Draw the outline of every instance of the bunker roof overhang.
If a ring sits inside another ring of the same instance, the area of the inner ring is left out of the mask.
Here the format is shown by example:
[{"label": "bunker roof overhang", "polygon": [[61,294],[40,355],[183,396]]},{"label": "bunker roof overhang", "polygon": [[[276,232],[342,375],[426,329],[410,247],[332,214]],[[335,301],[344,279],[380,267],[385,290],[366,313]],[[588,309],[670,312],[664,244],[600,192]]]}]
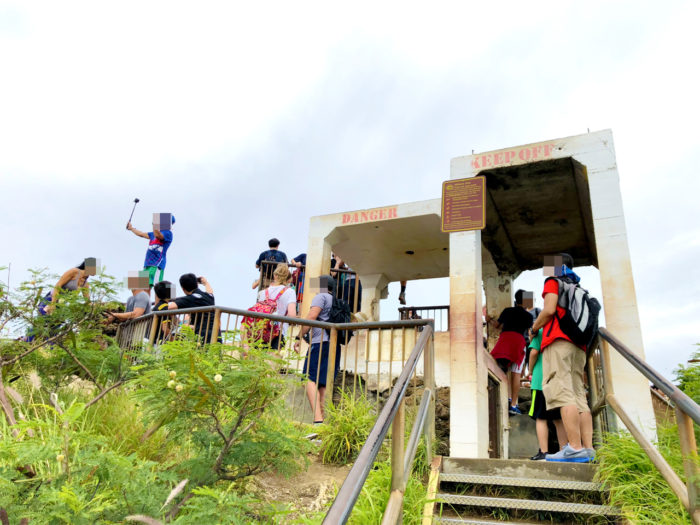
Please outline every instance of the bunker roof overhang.
[{"label": "bunker roof overhang", "polygon": [[[574,159],[567,157],[481,171],[487,182],[486,208],[486,227],[482,232],[482,244],[490,253],[499,271],[505,274],[518,275],[521,271],[542,268],[544,255],[566,252],[573,256],[577,266],[598,265],[586,168]],[[325,239],[333,251],[346,261],[359,275],[383,274],[390,281],[423,279],[449,276],[449,234],[441,232],[441,199],[435,199],[366,210],[339,213],[312,218],[326,232]]]},{"label": "bunker roof overhang", "polygon": [[360,275],[383,274],[389,281],[410,280],[449,276],[449,236],[441,231],[441,199],[434,199],[367,210],[345,212],[316,218],[336,225],[326,239],[334,251],[354,270]]},{"label": "bunker roof overhang", "polygon": [[482,231],[482,243],[490,253],[500,272],[517,275],[520,271],[542,268],[544,255],[566,252],[572,255],[577,266],[597,265],[597,258],[587,174],[585,166],[569,157],[480,171],[478,175],[486,176],[487,196],[486,228]]}]

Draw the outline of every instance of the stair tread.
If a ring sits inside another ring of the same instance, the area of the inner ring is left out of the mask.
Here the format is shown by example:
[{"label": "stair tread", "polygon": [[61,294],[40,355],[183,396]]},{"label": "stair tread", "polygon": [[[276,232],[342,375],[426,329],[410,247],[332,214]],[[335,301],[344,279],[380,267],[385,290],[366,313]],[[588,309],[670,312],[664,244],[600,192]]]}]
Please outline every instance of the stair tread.
[{"label": "stair tread", "polygon": [[554,480],[585,482],[593,482],[597,466],[593,464],[564,463],[515,459],[499,459],[455,458],[443,458],[442,472],[446,474],[463,474],[489,476],[510,477],[530,479],[544,478]]},{"label": "stair tread", "polygon": [[559,489],[567,490],[602,491],[602,484],[598,482],[541,478],[489,475],[466,473],[448,473],[442,472],[439,478],[441,482],[448,482],[510,486]]},{"label": "stair tread", "polygon": [[587,514],[615,516],[619,515],[619,509],[612,506],[595,504],[552,501],[522,499],[480,496],[460,495],[445,493],[437,493],[437,500],[445,503],[462,505],[530,510]]},{"label": "stair tread", "polygon": [[460,524],[483,525],[495,525],[501,523],[506,523],[512,525],[537,525],[538,522],[528,521],[507,521],[484,518],[466,517],[468,518],[442,517],[436,517],[433,518],[433,523],[438,524]]}]

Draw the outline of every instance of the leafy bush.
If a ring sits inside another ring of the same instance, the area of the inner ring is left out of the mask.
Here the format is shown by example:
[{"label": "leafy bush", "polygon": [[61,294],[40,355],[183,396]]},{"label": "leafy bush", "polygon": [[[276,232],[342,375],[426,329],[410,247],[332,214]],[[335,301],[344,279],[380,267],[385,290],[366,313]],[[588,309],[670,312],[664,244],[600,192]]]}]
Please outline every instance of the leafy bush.
[{"label": "leafy bush", "polygon": [[161,345],[158,357],[150,353],[124,352],[105,333],[103,312],[112,290],[112,280],[105,275],[91,280],[90,300],[80,293],[66,292],[50,315],[36,316],[36,307],[46,290],[46,276],[39,271],[33,280],[11,293],[0,285],[0,329],[29,327],[30,338],[0,340],[0,504],[14,523],[25,517],[32,523],[114,523],[139,519],[191,523],[214,522],[236,523],[269,520],[275,511],[245,495],[239,480],[272,469],[286,476],[300,469],[313,445],[302,436],[302,430],[287,420],[282,406],[286,385],[278,371],[282,363],[263,345],[249,345],[244,359],[240,348],[219,344],[201,345],[190,329],[184,339]]},{"label": "leafy bush", "polygon": [[320,428],[318,433],[322,443],[321,452],[323,463],[345,464],[355,459],[368,437],[376,418],[376,413],[373,405],[362,393],[355,397],[351,392],[341,391],[340,401],[335,405],[331,405],[326,409],[325,422]]},{"label": "leafy bush", "polygon": [[700,404],[700,350],[696,350],[692,355],[691,360],[697,362],[691,362],[686,365],[679,365],[677,369],[674,372],[678,388],[680,389],[695,401],[696,403]]}]

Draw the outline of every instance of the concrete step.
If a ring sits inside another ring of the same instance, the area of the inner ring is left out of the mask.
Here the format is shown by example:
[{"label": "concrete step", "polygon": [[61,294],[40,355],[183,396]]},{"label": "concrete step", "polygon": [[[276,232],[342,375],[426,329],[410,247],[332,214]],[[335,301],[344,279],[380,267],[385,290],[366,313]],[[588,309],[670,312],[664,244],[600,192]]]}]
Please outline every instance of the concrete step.
[{"label": "concrete step", "polygon": [[[508,478],[557,481],[593,483],[596,468],[594,464],[559,463],[554,462],[523,460],[495,459],[451,458],[445,457],[442,463],[442,475],[459,475],[482,476],[484,480],[491,477],[502,478]],[[582,490],[596,490],[590,487]]]},{"label": "concrete step", "polygon": [[469,518],[447,517],[435,517],[433,520],[433,524],[439,524],[454,525],[462,524],[481,525],[496,525],[504,523],[512,525],[536,525],[538,522],[526,521],[509,521],[495,520],[484,518]]},{"label": "concrete step", "polygon": [[445,493],[437,493],[437,499],[442,502],[453,505],[458,505],[507,509],[513,509],[539,511],[570,513],[591,515],[610,516],[619,516],[619,509],[611,506],[604,505],[573,503],[569,502],[534,500],[479,496],[460,495]]},{"label": "concrete step", "polygon": [[586,491],[598,491],[602,490],[602,484],[596,482],[560,480],[554,479],[512,477],[508,476],[496,476],[465,474],[447,474],[443,473],[438,476],[441,482],[465,483],[476,484],[508,486],[567,490]]}]

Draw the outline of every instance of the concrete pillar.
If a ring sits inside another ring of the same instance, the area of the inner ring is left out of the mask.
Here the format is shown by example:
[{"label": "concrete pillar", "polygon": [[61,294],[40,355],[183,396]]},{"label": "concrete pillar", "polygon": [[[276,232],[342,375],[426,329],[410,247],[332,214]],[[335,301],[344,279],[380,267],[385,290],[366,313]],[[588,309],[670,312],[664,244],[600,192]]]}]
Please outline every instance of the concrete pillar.
[{"label": "concrete pillar", "polygon": [[450,236],[450,396],[450,457],[488,457],[488,411],[487,370],[483,348],[483,333],[481,320],[482,304],[481,231],[451,233]]},{"label": "concrete pillar", "polygon": [[300,312],[300,316],[304,317],[309,312],[311,301],[316,293],[311,286],[312,279],[320,276],[329,274],[330,270],[330,261],[332,248],[326,237],[328,228],[319,220],[313,218],[310,223],[309,237],[309,241],[305,274],[303,299]]},{"label": "concrete pillar", "polygon": [[[513,304],[512,285],[512,276],[500,273],[497,268],[490,254],[486,249],[482,249],[482,261],[483,269],[482,271],[487,313],[496,320],[502,311]],[[496,330],[487,325],[488,343],[487,351],[493,350],[500,334],[500,330]]]},{"label": "concrete pillar", "polygon": [[367,321],[380,321],[380,300],[388,297],[388,278],[383,274],[371,274],[359,276],[362,286],[362,305],[361,312]]},{"label": "concrete pillar", "polygon": [[[617,169],[613,161],[611,168],[588,174],[596,244],[605,316],[605,327],[644,360],[645,356],[628,245]],[[651,440],[655,438],[656,423],[649,388],[649,382],[618,353],[611,348],[612,379],[616,396],[630,416]],[[612,149],[612,141],[607,146]]]}]

